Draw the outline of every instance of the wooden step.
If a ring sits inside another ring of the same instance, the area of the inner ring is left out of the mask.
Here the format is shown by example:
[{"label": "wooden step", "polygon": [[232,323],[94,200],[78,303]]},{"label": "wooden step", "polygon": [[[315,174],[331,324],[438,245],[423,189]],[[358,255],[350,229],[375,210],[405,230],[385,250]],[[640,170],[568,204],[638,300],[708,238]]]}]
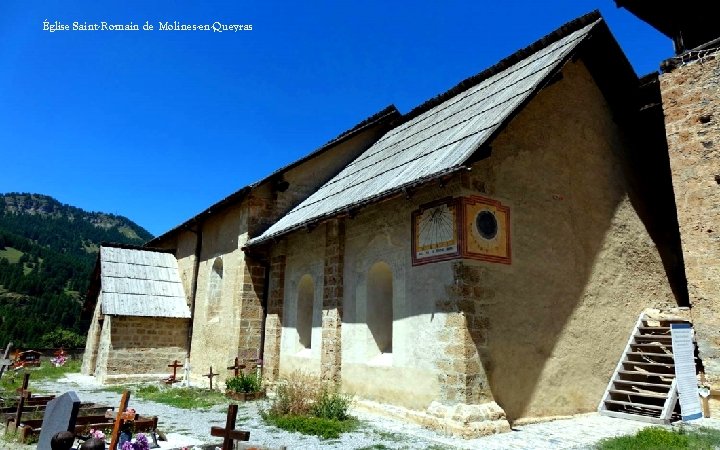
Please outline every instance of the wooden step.
[{"label": "wooden step", "polygon": [[623,360],[623,365],[627,364],[643,366],[657,366],[661,367],[674,368],[674,360],[673,363],[661,363],[651,362],[637,361]]},{"label": "wooden step", "polygon": [[661,411],[663,410],[663,406],[652,405],[648,405],[639,403],[631,402],[627,402],[615,400],[605,400],[605,404],[610,404],[638,408],[642,408]]},{"label": "wooden step", "polygon": [[657,332],[670,334],[671,330],[670,327],[666,327],[646,326],[642,326],[638,328],[642,335],[643,334]]},{"label": "wooden step", "polygon": [[628,352],[627,355],[632,356],[637,356],[658,357],[674,358],[674,355],[671,353],[662,353],[640,352]]},{"label": "wooden step", "polygon": [[670,388],[670,384],[664,384],[644,382],[617,379],[612,382],[618,384],[626,384],[634,386],[643,387]]},{"label": "wooden step", "polygon": [[631,371],[621,370],[617,372],[622,375],[639,375],[649,377],[675,378],[675,374],[668,374],[656,373],[637,371]]},{"label": "wooden step", "polygon": [[672,354],[672,349],[671,345],[657,342],[659,343],[631,343],[630,346],[631,348],[644,349],[642,348],[650,349],[661,350],[666,350]]},{"label": "wooden step", "polygon": [[641,392],[621,390],[615,390],[613,389],[609,391],[612,394],[635,396],[654,398],[663,399],[667,399],[667,394],[659,393],[655,393]]},{"label": "wooden step", "polygon": [[664,341],[671,340],[673,336],[667,335],[657,335],[649,334],[647,335],[637,334],[634,336],[636,340],[640,339],[641,340],[660,340]]}]

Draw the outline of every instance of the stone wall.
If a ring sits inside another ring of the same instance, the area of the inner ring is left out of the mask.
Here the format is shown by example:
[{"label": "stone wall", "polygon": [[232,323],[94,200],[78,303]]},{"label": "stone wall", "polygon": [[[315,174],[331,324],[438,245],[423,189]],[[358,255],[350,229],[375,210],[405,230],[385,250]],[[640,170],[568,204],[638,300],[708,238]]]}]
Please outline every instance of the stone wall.
[{"label": "stone wall", "polygon": [[[190,359],[192,381],[201,385],[209,384],[208,378],[202,376],[213,367],[213,372],[221,374],[215,381],[221,385],[230,373],[227,369],[239,354],[241,330],[249,328],[250,322],[243,322],[242,311],[241,294],[246,283],[252,284],[250,269],[245,262],[245,255],[240,249],[246,240],[247,210],[244,204],[226,208],[206,220],[198,230],[202,241],[197,275]],[[248,320],[253,320],[253,314],[257,317],[257,313],[248,306]]]},{"label": "stone wall", "polygon": [[699,347],[699,354],[705,366],[707,378],[714,389],[720,390],[720,265],[720,137],[720,53],[702,55],[698,59],[677,67],[668,73],[661,74],[660,79],[666,130],[677,210],[691,306],[691,318],[694,324]]},{"label": "stone wall", "polygon": [[95,376],[102,383],[108,383],[157,379],[170,373],[167,366],[175,360],[183,362],[187,351],[186,345],[189,320],[185,319],[120,316],[105,316],[101,335]]},{"label": "stone wall", "polygon": [[270,262],[269,289],[265,330],[264,356],[263,367],[263,378],[269,381],[277,380],[280,374],[280,359],[281,341],[283,333],[283,327],[285,284],[286,254],[285,243],[282,241],[272,247],[272,254]]}]

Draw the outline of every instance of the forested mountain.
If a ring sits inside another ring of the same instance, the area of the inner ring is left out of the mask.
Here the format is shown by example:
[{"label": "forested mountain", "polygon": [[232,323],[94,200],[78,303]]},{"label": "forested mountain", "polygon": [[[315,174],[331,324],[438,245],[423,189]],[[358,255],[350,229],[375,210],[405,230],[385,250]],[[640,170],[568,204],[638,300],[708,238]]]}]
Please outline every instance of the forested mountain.
[{"label": "forested mountain", "polygon": [[0,346],[4,347],[11,339],[17,347],[54,347],[63,343],[67,346],[75,346],[83,342],[87,324],[80,323],[80,309],[85,298],[91,273],[97,257],[100,242],[114,242],[140,245],[152,238],[151,234],[125,217],[97,212],[90,212],[62,203],[47,195],[20,193],[0,194]]}]

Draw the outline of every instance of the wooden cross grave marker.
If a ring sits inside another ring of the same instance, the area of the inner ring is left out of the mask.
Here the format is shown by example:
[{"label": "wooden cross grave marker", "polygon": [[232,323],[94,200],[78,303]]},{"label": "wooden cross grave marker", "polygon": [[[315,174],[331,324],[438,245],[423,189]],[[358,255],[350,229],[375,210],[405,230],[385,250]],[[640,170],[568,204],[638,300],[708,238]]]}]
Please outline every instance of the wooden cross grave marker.
[{"label": "wooden cross grave marker", "polygon": [[125,421],[124,417],[127,406],[129,399],[130,394],[127,390],[123,392],[120,403],[115,420],[111,436],[110,449],[116,449],[119,437],[121,427]]},{"label": "wooden cross grave marker", "polygon": [[213,373],[212,368],[212,366],[210,366],[210,370],[208,374],[203,375],[204,377],[208,377],[210,381],[210,390],[213,390],[213,377],[219,376],[219,374],[217,373]]},{"label": "wooden cross grave marker", "polygon": [[227,367],[228,370],[233,370],[234,372],[234,376],[237,377],[239,376],[239,371],[242,369],[246,368],[246,364],[240,364],[239,362],[239,358],[235,357],[234,361],[234,365],[232,366]]},{"label": "wooden cross grave marker", "polygon": [[163,381],[167,384],[172,384],[179,381],[176,376],[178,367],[183,367],[179,362],[178,360],[173,360],[175,361],[167,367],[173,368],[173,374],[164,380]]},{"label": "wooden cross grave marker", "polygon": [[29,383],[30,373],[26,373],[23,377],[23,382],[21,387],[17,389],[18,394],[20,395],[18,403],[15,417],[15,421],[14,425],[17,428],[21,422],[24,405],[26,400],[30,398],[32,394],[27,389]]},{"label": "wooden cross grave marker", "polygon": [[21,395],[26,391],[27,391],[29,383],[30,373],[25,373],[23,376],[23,381],[21,385],[21,387],[17,388],[16,391],[19,395]]},{"label": "wooden cross grave marker", "polygon": [[250,432],[235,429],[236,419],[238,408],[238,404],[230,404],[228,408],[226,423],[225,429],[214,425],[211,428],[211,436],[223,438],[222,450],[232,450],[234,445],[234,440],[243,441],[249,441]]}]

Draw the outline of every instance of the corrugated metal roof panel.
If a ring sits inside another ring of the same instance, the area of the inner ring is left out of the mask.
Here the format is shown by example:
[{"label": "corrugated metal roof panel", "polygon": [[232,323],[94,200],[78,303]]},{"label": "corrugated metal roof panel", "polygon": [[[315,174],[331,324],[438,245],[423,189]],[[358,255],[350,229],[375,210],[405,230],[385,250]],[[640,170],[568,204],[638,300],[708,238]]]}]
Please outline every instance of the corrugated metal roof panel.
[{"label": "corrugated metal roof panel", "polygon": [[567,35],[501,71],[481,81],[475,85],[391,130],[331,180],[268,229],[264,234],[249,241],[248,245],[255,244],[295,229],[309,222],[334,215],[356,205],[360,205],[414,183],[447,173],[458,168],[501,126],[588,35],[590,31],[600,20]]},{"label": "corrugated metal roof panel", "polygon": [[180,279],[177,261],[172,254],[152,251],[102,246],[100,250],[100,264],[101,270],[100,279],[101,287],[100,296],[103,314],[133,316],[190,318],[190,313],[182,283]]}]

